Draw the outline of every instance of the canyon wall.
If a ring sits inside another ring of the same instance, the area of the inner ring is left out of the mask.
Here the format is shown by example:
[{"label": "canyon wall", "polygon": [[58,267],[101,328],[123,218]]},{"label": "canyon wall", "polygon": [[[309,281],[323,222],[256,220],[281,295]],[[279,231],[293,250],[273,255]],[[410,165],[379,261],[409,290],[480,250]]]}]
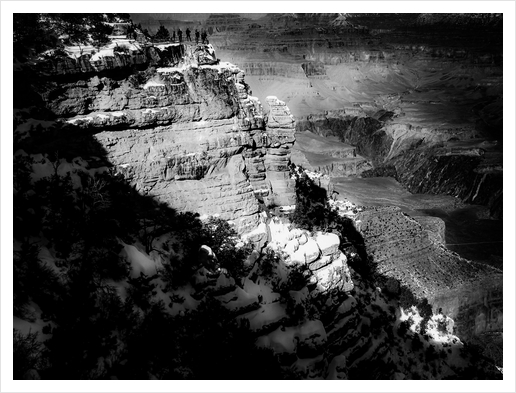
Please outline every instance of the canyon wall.
[{"label": "canyon wall", "polygon": [[[85,54],[76,62],[63,59],[54,62],[53,71],[37,88],[47,110],[71,133],[77,132],[92,133],[95,141],[105,150],[106,160],[142,194],[152,196],[178,210],[198,212],[202,214],[219,214],[221,218],[234,221],[241,232],[252,230],[258,223],[259,199],[267,204],[295,205],[294,184],[289,175],[290,150],[294,142],[295,124],[286,104],[273,96],[266,97],[270,112],[266,115],[258,98],[251,96],[242,71],[234,65],[218,61],[212,47],[208,45],[191,46],[175,45],[170,49],[161,51],[150,48],[128,55],[109,57],[101,59],[102,67]],[[158,67],[151,73],[137,71],[124,76],[124,71],[129,65],[140,64],[150,65],[156,63],[172,62],[172,66]],[[118,78],[105,73],[106,68],[119,71]],[[42,70],[46,73],[48,62],[44,62]],[[155,59],[152,55],[161,54],[161,58]]]},{"label": "canyon wall", "polygon": [[[321,136],[338,136],[341,141],[357,148],[357,153],[379,169],[364,176],[393,176],[411,192],[446,194],[460,197],[464,202],[487,205],[493,218],[501,218],[502,172],[501,145],[494,147],[491,142],[502,139],[502,58],[501,36],[502,16],[497,14],[399,14],[379,15],[373,14],[270,14],[253,23],[242,21],[226,29],[220,24],[210,37],[210,41],[222,54],[248,73],[255,94],[261,98],[273,93],[286,102],[296,119],[297,133],[308,131]],[[311,166],[335,176],[347,176],[356,174],[337,161],[319,163],[321,157],[306,157]],[[478,147],[487,153],[479,158],[471,157]],[[434,146],[444,148],[439,153],[429,148]],[[297,162],[305,162],[301,156]]]}]

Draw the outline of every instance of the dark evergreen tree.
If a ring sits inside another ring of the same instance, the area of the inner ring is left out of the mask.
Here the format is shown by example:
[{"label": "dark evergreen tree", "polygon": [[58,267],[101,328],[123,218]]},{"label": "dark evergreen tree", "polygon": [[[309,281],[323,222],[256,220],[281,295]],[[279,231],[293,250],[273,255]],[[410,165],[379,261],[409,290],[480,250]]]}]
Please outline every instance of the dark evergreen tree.
[{"label": "dark evergreen tree", "polygon": [[157,32],[154,37],[154,39],[159,40],[168,40],[170,37],[170,33],[166,27],[162,25],[161,24]]}]

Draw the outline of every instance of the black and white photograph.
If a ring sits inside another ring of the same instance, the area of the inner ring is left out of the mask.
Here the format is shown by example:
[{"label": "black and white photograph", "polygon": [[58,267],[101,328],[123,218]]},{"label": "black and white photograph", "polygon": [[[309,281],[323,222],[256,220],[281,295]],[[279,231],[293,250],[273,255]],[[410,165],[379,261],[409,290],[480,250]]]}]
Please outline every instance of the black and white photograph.
[{"label": "black and white photograph", "polygon": [[3,1],[2,32],[2,154],[2,377],[9,391],[53,391],[191,391],[489,391],[514,390],[514,2],[435,2],[422,6],[409,2],[320,2],[230,2],[71,2],[46,2],[48,7]]}]

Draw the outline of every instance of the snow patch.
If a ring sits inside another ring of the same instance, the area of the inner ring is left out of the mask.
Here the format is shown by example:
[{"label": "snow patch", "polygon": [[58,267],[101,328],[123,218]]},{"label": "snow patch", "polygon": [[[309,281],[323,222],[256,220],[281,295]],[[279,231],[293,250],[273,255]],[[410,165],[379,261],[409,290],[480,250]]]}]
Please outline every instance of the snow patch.
[{"label": "snow patch", "polygon": [[131,272],[130,274],[132,278],[136,278],[140,277],[140,272],[149,276],[156,274],[157,272],[155,263],[145,254],[138,250],[135,246],[122,243],[124,247],[120,254],[121,256],[126,257],[129,262],[131,266]]},{"label": "snow patch", "polygon": [[151,87],[164,86],[165,86],[165,84],[161,82],[153,81],[155,80],[149,80],[143,87],[143,89],[147,89]]},{"label": "snow patch", "polygon": [[266,326],[276,322],[278,322],[287,316],[284,305],[283,305],[278,302],[274,302],[276,303],[266,304],[261,306],[258,310],[250,312],[238,317],[239,320],[246,319],[249,321],[249,325],[251,330],[256,331],[261,329]]}]

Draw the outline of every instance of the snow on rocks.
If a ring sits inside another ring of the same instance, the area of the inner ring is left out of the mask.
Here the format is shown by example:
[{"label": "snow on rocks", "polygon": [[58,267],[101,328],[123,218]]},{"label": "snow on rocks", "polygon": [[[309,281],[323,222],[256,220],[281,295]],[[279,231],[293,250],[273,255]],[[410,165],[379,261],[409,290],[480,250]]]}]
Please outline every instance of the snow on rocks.
[{"label": "snow on rocks", "polygon": [[254,294],[247,293],[246,291],[239,287],[234,290],[224,295],[214,297],[217,299],[223,304],[223,306],[232,311],[237,311],[248,308],[248,307],[253,305],[258,305],[258,295]]},{"label": "snow on rocks", "polygon": [[324,267],[332,263],[335,258],[334,255],[324,255],[322,256],[316,260],[310,263],[309,264],[310,270],[315,271]]},{"label": "snow on rocks", "polygon": [[289,295],[294,301],[296,305],[304,303],[308,298],[309,294],[308,288],[304,286],[304,288],[298,291],[289,291]]},{"label": "snow on rocks", "polygon": [[314,275],[311,277],[311,281],[318,284],[319,287],[323,290],[329,290],[334,288],[338,288],[346,292],[351,291],[354,287],[350,272],[346,262],[348,262],[344,254],[340,253],[339,257],[330,264],[313,272]]},{"label": "snow on rocks", "polygon": [[[460,340],[457,336],[453,335],[454,321],[450,318],[441,314],[434,314],[427,323],[426,328],[426,334],[430,336],[435,342],[446,343],[451,343],[455,344],[460,342]],[[401,312],[400,321],[407,321],[411,322],[409,329],[413,332],[419,333],[421,330],[421,325],[423,318],[420,314],[418,309],[414,306],[407,309],[400,308]]]},{"label": "snow on rocks", "polygon": [[77,121],[86,122],[92,121],[93,119],[94,118],[90,116],[86,116],[84,117],[80,117],[74,118],[70,120],[66,121],[66,123],[74,124],[75,125]]},{"label": "snow on rocks", "polygon": [[261,249],[267,241],[269,230],[268,226],[262,221],[253,231],[249,232],[242,236],[242,240],[249,241],[253,243],[257,249]]},{"label": "snow on rocks", "polygon": [[305,262],[305,253],[303,249],[299,249],[294,252],[295,253],[290,254],[290,260],[286,262],[290,265],[295,265],[304,264]]},{"label": "snow on rocks", "polygon": [[337,252],[339,248],[340,242],[338,235],[331,233],[326,233],[318,232],[315,238],[319,248],[321,251],[322,255],[329,255],[333,254]]},{"label": "snow on rocks", "polygon": [[312,272],[311,282],[319,284],[319,289],[325,291],[332,287],[335,287],[345,291],[351,291],[354,286],[347,263],[347,259],[345,255],[339,251],[340,240],[337,234],[318,232],[313,236],[305,230],[297,228],[292,228],[291,224],[283,222],[282,220],[272,220],[267,224],[262,224],[269,230],[270,240],[267,246],[275,251],[283,254],[285,265],[289,266],[307,264]]},{"label": "snow on rocks", "polygon": [[130,276],[133,278],[139,278],[141,273],[150,276],[156,274],[157,272],[155,263],[146,255],[137,249],[135,246],[122,243],[123,249],[120,254],[122,257],[126,257],[131,266],[131,271]]},{"label": "snow on rocks", "polygon": [[[17,317],[13,315],[13,328],[19,331],[21,334],[26,335],[30,333],[38,333],[37,340],[43,342],[48,339],[52,337],[52,334],[43,333],[44,326],[49,324],[49,322],[45,321],[41,318],[42,314],[41,308],[35,303],[32,300],[27,307],[27,311],[31,314],[33,318],[32,321],[25,320]],[[51,321],[50,323],[53,329],[56,325]]]},{"label": "snow on rocks", "polygon": [[359,207],[351,202],[347,200],[334,200],[330,199],[329,204],[331,208],[337,211],[340,216],[345,216],[349,218],[354,219],[355,215],[359,212],[363,210],[363,208]]},{"label": "snow on rocks", "polygon": [[220,290],[224,288],[232,287],[235,285],[235,281],[233,277],[229,277],[224,274],[220,274],[218,278],[217,279],[215,286],[215,290]]},{"label": "snow on rocks", "polygon": [[274,293],[270,286],[263,284],[259,278],[255,284],[251,279],[246,278],[243,283],[243,288],[248,294],[253,295],[257,297],[261,297],[261,302],[259,303],[265,304],[269,304],[280,300],[280,293]]},{"label": "snow on rocks", "polygon": [[287,318],[287,314],[284,305],[278,302],[276,302],[269,304],[263,304],[259,309],[245,314],[236,318],[240,321],[245,320],[249,321],[249,326],[250,330],[255,331],[259,331],[272,325],[276,323],[279,323]]},{"label": "snow on rocks", "polygon": [[[64,176],[70,174],[74,189],[78,189],[82,187],[82,182],[77,172],[86,172],[93,176],[97,173],[100,173],[108,169],[105,167],[101,167],[94,169],[88,169],[88,163],[80,157],[76,157],[70,162],[63,158],[58,160],[57,171],[58,176]],[[57,161],[49,159],[48,157],[41,154],[36,154],[34,155],[30,155],[34,161],[32,168],[31,180],[35,182],[43,178],[47,178],[54,174],[55,170],[54,166]],[[21,155],[28,156],[23,150],[19,150],[14,155]]]},{"label": "snow on rocks", "polygon": [[320,254],[320,250],[318,245],[316,241],[312,238],[309,238],[306,243],[300,246],[298,252],[300,251],[304,253],[305,257],[305,263],[310,263],[318,259]]},{"label": "snow on rocks", "polygon": [[319,320],[309,320],[300,325],[292,327],[286,327],[282,326],[268,334],[258,338],[255,344],[259,347],[268,347],[272,349],[277,353],[296,353],[299,358],[310,358],[322,351],[327,340],[327,335],[323,323]]},{"label": "snow on rocks", "polygon": [[164,50],[170,47],[178,46],[181,44],[177,43],[167,43],[169,44],[164,44],[156,45],[155,47],[160,50]]},{"label": "snow on rocks", "polygon": [[297,239],[291,239],[286,245],[284,249],[285,252],[290,255],[294,254],[299,248],[299,243]]},{"label": "snow on rocks", "polygon": [[313,358],[298,359],[292,367],[299,375],[301,379],[323,379],[327,363],[325,358],[323,354]]},{"label": "snow on rocks", "polygon": [[339,307],[337,311],[339,314],[346,315],[356,307],[357,303],[356,299],[352,296],[350,296],[342,302]]},{"label": "snow on rocks", "polygon": [[204,266],[202,267],[196,271],[192,277],[192,280],[195,287],[200,286],[208,284],[209,280],[208,278],[209,270],[207,269]]},{"label": "snow on rocks", "polygon": [[230,71],[232,73],[237,73],[241,70],[235,65],[231,63],[227,62],[221,62],[217,64],[210,64],[212,65],[205,64],[201,65],[200,68],[205,69],[210,69],[217,70],[219,74],[226,70]]},{"label": "snow on rocks", "polygon": [[294,327],[279,327],[271,333],[267,335],[259,337],[256,342],[256,345],[259,347],[266,348],[267,347],[272,349],[275,353],[294,353],[296,349],[297,343],[296,337],[297,329]]},{"label": "snow on rocks", "polygon": [[143,89],[147,89],[151,87],[164,87],[165,85],[164,83],[154,80],[148,80],[143,87]]},{"label": "snow on rocks", "polygon": [[306,321],[306,322],[299,326],[298,331],[299,345],[306,346],[313,349],[316,348],[320,348],[324,345],[327,340],[327,335],[323,323],[319,320]]},{"label": "snow on rocks", "polygon": [[327,379],[332,380],[348,380],[347,371],[347,358],[343,355],[339,355],[334,357],[330,363],[328,369]]}]

